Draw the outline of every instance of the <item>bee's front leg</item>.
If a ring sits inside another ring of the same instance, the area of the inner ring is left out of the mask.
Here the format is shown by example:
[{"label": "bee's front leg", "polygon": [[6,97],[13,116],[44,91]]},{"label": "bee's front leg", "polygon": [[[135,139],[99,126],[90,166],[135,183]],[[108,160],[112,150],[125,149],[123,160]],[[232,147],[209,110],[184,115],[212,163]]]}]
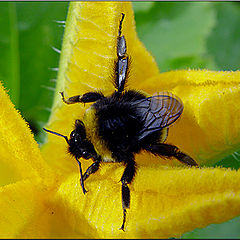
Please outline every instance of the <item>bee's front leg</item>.
[{"label": "bee's front leg", "polygon": [[79,166],[80,174],[80,182],[82,189],[82,190],[84,194],[88,191],[85,189],[84,183],[82,171],[81,163],[77,157],[76,159]]},{"label": "bee's front leg", "polygon": [[88,168],[84,174],[82,174],[82,170],[80,161],[77,159],[76,159],[79,165],[80,173],[80,183],[84,194],[88,191],[85,189],[84,182],[91,174],[96,172],[99,168],[101,159],[100,158],[96,160],[88,167]]},{"label": "bee's front leg", "polygon": [[104,96],[102,93],[98,92],[89,92],[82,95],[78,95],[70,97],[66,99],[64,95],[64,92],[60,92],[60,93],[62,97],[63,102],[67,104],[82,103],[87,103],[94,102],[105,97]]},{"label": "bee's front leg", "polygon": [[84,174],[83,177],[83,181],[85,181],[91,174],[96,172],[99,168],[100,166],[100,161],[102,160],[97,159],[99,160],[94,161],[88,168]]}]

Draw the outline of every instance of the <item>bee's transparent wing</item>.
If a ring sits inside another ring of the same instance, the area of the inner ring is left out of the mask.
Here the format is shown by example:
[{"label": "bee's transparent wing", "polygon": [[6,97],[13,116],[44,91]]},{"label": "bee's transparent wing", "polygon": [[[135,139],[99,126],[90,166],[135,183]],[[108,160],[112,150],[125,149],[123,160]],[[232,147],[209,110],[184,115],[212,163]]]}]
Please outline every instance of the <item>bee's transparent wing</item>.
[{"label": "bee's transparent wing", "polygon": [[136,101],[134,104],[140,116],[144,123],[144,126],[142,130],[139,135],[139,141],[152,133],[160,130],[163,128],[167,127],[175,122],[179,118],[182,113],[183,109],[183,105],[180,99],[176,96],[171,93],[167,92],[159,92],[155,95],[142,100]]}]

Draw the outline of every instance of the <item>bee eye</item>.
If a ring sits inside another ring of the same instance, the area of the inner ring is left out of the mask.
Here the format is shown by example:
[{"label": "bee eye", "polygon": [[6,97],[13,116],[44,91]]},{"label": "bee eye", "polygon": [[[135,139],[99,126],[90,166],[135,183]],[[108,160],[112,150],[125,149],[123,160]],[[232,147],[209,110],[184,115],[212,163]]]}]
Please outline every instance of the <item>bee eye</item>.
[{"label": "bee eye", "polygon": [[88,159],[89,157],[89,155],[87,151],[83,151],[82,154],[83,157]]},{"label": "bee eye", "polygon": [[82,157],[86,159],[87,159],[91,158],[91,154],[87,151],[83,151],[82,153]]}]

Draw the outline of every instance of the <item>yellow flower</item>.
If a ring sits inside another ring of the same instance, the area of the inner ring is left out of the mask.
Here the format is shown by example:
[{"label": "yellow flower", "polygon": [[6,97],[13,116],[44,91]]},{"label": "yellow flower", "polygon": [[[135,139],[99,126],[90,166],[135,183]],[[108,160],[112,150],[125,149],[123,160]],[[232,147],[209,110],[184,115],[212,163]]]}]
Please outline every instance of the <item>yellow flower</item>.
[{"label": "yellow flower", "polygon": [[[161,160],[147,154],[137,155],[138,172],[131,186],[131,206],[127,213],[126,232],[118,230],[122,222],[121,190],[120,178],[124,167],[120,164],[103,164],[101,168],[86,181],[87,195],[83,194],[79,182],[79,174],[77,164],[66,151],[66,141],[51,134],[40,151],[25,122],[14,108],[3,88],[0,86],[0,102],[1,108],[0,125],[1,187],[0,207],[2,211],[0,221],[1,238],[61,238],[161,238],[178,237],[185,232],[211,224],[223,222],[240,214],[240,172],[228,169],[214,168],[188,168],[174,161]],[[63,91],[70,97],[100,88],[105,95],[115,90],[111,82],[116,51],[116,39],[121,13],[125,13],[123,32],[126,38],[128,53],[132,60],[129,87],[141,89],[151,94],[159,90],[168,90],[179,96],[183,100],[185,108],[181,119],[170,129],[168,141],[192,156],[202,165],[211,163],[233,152],[238,148],[240,127],[239,122],[240,109],[237,103],[240,95],[239,72],[183,71],[176,71],[160,74],[155,62],[136,36],[133,14],[130,3],[113,2],[103,3],[77,2],[70,5],[63,45],[55,99],[50,120],[46,127],[69,136],[75,119],[81,119],[87,106],[76,104],[69,106],[63,104],[58,92]],[[84,170],[92,161],[82,161]]]}]

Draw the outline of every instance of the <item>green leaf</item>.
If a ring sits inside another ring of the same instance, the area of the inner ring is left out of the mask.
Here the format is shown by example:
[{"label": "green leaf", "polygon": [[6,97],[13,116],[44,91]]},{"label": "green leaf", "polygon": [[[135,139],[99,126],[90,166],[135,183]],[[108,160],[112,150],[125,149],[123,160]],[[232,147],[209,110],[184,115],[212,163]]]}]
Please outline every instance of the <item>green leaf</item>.
[{"label": "green leaf", "polygon": [[239,239],[240,235],[240,230],[239,225],[240,221],[240,217],[237,217],[221,224],[212,224],[202,229],[195,229],[194,231],[183,234],[181,238],[186,239],[206,239],[204,238],[213,239]]},{"label": "green leaf", "polygon": [[0,45],[1,52],[0,65],[0,79],[5,82],[5,87],[10,90],[11,99],[17,108],[19,104],[20,88],[20,80],[19,57],[19,42],[17,21],[16,10],[16,4],[12,2],[6,3],[1,3],[0,34],[1,32]]},{"label": "green leaf", "polygon": [[137,12],[136,15],[137,29],[140,38],[144,43],[148,50],[155,56],[161,71],[164,71],[183,68],[195,68],[214,67],[215,65],[211,57],[207,55],[206,39],[211,32],[215,24],[216,16],[212,3],[196,3],[192,2],[188,3],[176,2],[164,2],[159,3],[155,3],[153,7],[147,12]]},{"label": "green leaf", "polygon": [[240,8],[239,3],[228,3],[215,3],[214,5],[217,12],[217,23],[210,36],[207,43],[208,51],[213,57],[216,63],[219,70],[238,70],[240,67],[240,32],[239,28],[240,18]]},{"label": "green leaf", "polygon": [[134,2],[133,5],[133,9],[135,14],[141,12],[149,11],[154,5],[154,2],[150,2],[151,1],[147,2]]},{"label": "green leaf", "polygon": [[64,2],[40,2],[38,3],[22,3],[17,5],[19,33],[20,44],[21,74],[21,83],[20,108],[26,118],[40,128],[48,119],[50,111],[52,105],[52,101],[55,89],[55,80],[57,75],[57,71],[52,71],[51,69],[57,69],[60,55],[51,48],[54,47],[61,50],[61,43],[64,29],[63,25],[56,22],[57,21],[64,21],[66,18],[68,3]]},{"label": "green leaf", "polygon": [[65,21],[67,12],[68,2],[35,2],[27,3],[17,2],[15,3],[1,3],[0,40],[1,53],[0,62],[0,79],[4,82],[4,86],[8,89],[12,100],[25,118],[36,132],[42,132],[41,126],[47,121],[51,109],[53,96],[55,89],[55,81],[57,72],[50,69],[57,68],[60,54],[55,52],[52,47],[61,49],[61,44],[64,28],[64,24],[55,21]]}]

